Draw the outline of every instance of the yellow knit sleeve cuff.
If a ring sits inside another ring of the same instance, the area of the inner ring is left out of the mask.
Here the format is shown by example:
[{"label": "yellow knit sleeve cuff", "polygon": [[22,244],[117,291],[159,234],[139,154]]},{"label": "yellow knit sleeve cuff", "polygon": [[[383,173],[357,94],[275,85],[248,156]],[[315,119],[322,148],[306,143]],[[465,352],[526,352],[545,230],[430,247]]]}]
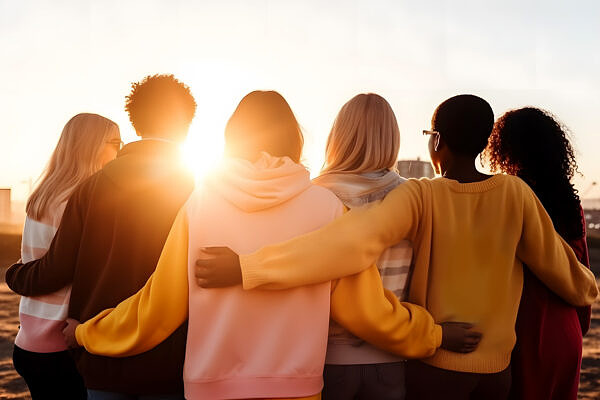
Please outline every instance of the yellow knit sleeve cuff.
[{"label": "yellow knit sleeve cuff", "polygon": [[75,332],[75,338],[77,342],[80,346],[84,346],[84,329],[83,324],[81,324],[77,326]]},{"label": "yellow knit sleeve cuff", "polygon": [[264,275],[264,271],[261,271],[260,266],[260,256],[258,256],[256,252],[252,254],[244,255],[239,255],[239,259],[242,277],[242,285],[244,290],[250,290],[255,288],[265,283]]},{"label": "yellow knit sleeve cuff", "polygon": [[441,325],[435,324],[434,327],[434,331],[436,348],[440,348],[442,343],[443,333]]}]

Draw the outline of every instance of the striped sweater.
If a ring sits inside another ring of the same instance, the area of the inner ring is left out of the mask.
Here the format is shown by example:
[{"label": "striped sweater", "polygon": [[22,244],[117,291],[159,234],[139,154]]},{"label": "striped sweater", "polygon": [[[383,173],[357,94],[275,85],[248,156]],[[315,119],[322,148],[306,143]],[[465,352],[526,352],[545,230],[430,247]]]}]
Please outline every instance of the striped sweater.
[{"label": "striped sweater", "polygon": [[[63,351],[67,349],[62,333],[68,310],[71,287],[70,285],[48,295],[30,297],[22,296],[19,309],[20,328],[15,340],[15,345],[24,350],[40,353],[47,353]],[[66,205],[66,200],[55,207],[50,207],[50,214],[42,221],[37,221],[27,216],[25,222],[22,238],[21,253],[22,262],[27,262],[41,258],[48,250],[57,230]]]},{"label": "striped sweater", "polygon": [[[399,185],[406,181],[394,171],[382,170],[361,174],[326,173],[315,179],[314,183],[329,189],[349,208],[359,207],[372,202],[383,199],[385,195]],[[372,364],[402,361],[403,359],[397,356],[379,349],[353,335],[332,320],[330,324],[326,363],[342,365],[357,364]],[[393,292],[400,301],[404,301],[407,297],[405,292],[412,256],[412,248],[410,242],[404,240],[385,250],[378,260],[377,265],[384,287]]]}]

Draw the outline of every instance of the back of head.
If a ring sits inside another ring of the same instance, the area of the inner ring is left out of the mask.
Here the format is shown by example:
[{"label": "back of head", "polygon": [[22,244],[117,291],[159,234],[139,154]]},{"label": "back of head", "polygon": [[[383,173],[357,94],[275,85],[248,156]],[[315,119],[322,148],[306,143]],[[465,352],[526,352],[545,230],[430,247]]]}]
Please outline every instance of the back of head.
[{"label": "back of head", "polygon": [[304,140],[300,127],[287,101],[276,91],[253,91],[242,99],[226,125],[225,134],[225,142],[226,152],[231,156],[254,160],[259,156],[260,152],[265,151],[273,156],[282,157],[287,156],[295,162],[300,162]]},{"label": "back of head", "polygon": [[543,179],[548,176],[572,178],[576,168],[576,163],[573,149],[567,137],[567,130],[549,112],[533,107],[527,107],[519,109],[508,111],[497,120],[491,136],[489,146],[486,152],[490,160],[492,169],[523,177],[538,180]]},{"label": "back of head", "polygon": [[109,119],[96,114],[82,113],[71,118],[64,127],[56,147],[36,188],[28,199],[26,210],[28,215],[36,220],[40,220],[47,215],[48,207],[56,205],[67,198],[74,187],[102,168],[100,155],[105,145],[112,140],[120,140],[120,134],[118,125]]},{"label": "back of head", "polygon": [[155,75],[144,78],[141,82],[133,83],[130,95],[126,97],[125,110],[129,113],[130,120],[138,135],[142,137],[154,137],[178,141],[183,141],[186,137],[189,126],[195,114],[196,104],[188,86],[178,80],[172,75]]},{"label": "back of head", "polygon": [[494,117],[492,109],[488,102],[477,96],[464,94],[452,97],[446,100],[437,107],[432,118],[432,127],[435,131],[439,132],[442,139],[453,153],[471,157],[475,157],[485,149],[494,124]]},{"label": "back of head", "polygon": [[342,107],[335,120],[328,138],[326,149],[326,160],[322,173],[332,172],[359,173],[393,168],[396,164],[400,143],[400,135],[396,117],[389,103],[382,97],[376,94],[369,93],[356,95]]},{"label": "back of head", "polygon": [[583,227],[581,222],[579,197],[571,181],[577,169],[575,153],[568,138],[568,131],[552,114],[547,111],[532,107],[527,107],[506,112],[496,122],[485,153],[493,170],[518,176],[530,185],[550,215],[558,232],[567,240],[578,238],[583,234]]}]

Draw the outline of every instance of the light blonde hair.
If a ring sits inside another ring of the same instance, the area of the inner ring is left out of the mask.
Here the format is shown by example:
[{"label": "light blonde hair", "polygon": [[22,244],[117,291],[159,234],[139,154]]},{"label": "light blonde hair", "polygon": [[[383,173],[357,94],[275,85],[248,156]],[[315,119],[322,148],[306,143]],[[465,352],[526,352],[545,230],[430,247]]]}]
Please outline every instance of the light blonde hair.
[{"label": "light blonde hair", "polygon": [[382,97],[376,94],[369,93],[356,95],[342,107],[335,120],[328,138],[326,148],[326,158],[322,173],[360,173],[395,168],[400,144],[400,135],[396,117],[389,103]]},{"label": "light blonde hair", "polygon": [[66,200],[76,186],[94,173],[101,169],[100,155],[105,145],[115,134],[121,137],[118,125],[112,121],[97,114],[81,113],[70,119],[64,127],[55,149],[44,171],[40,177],[39,182],[27,202],[26,211],[28,216],[36,220],[42,220],[48,213],[50,207],[58,206],[62,201]]}]

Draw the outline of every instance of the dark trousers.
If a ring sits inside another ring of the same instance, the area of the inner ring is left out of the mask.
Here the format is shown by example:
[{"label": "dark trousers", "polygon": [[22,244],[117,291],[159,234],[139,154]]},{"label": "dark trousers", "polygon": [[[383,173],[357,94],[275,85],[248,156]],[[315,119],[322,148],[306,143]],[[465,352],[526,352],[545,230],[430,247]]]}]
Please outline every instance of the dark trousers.
[{"label": "dark trousers", "polygon": [[439,399],[452,400],[507,400],[510,391],[511,381],[510,366],[503,371],[497,373],[483,374],[459,372],[437,368],[418,361],[408,361],[406,375],[407,389],[407,400],[435,400]]},{"label": "dark trousers", "polygon": [[15,369],[24,379],[27,384],[33,400],[57,399],[74,400],[85,400],[88,396],[82,379],[77,370],[74,362],[67,351],[56,352],[52,353],[37,353],[24,350],[15,345],[13,352],[13,362]]},{"label": "dark trousers", "polygon": [[324,388],[322,392],[322,400],[405,400],[405,362],[397,362],[395,363],[368,364],[352,365],[338,365],[326,364],[324,368]]}]

